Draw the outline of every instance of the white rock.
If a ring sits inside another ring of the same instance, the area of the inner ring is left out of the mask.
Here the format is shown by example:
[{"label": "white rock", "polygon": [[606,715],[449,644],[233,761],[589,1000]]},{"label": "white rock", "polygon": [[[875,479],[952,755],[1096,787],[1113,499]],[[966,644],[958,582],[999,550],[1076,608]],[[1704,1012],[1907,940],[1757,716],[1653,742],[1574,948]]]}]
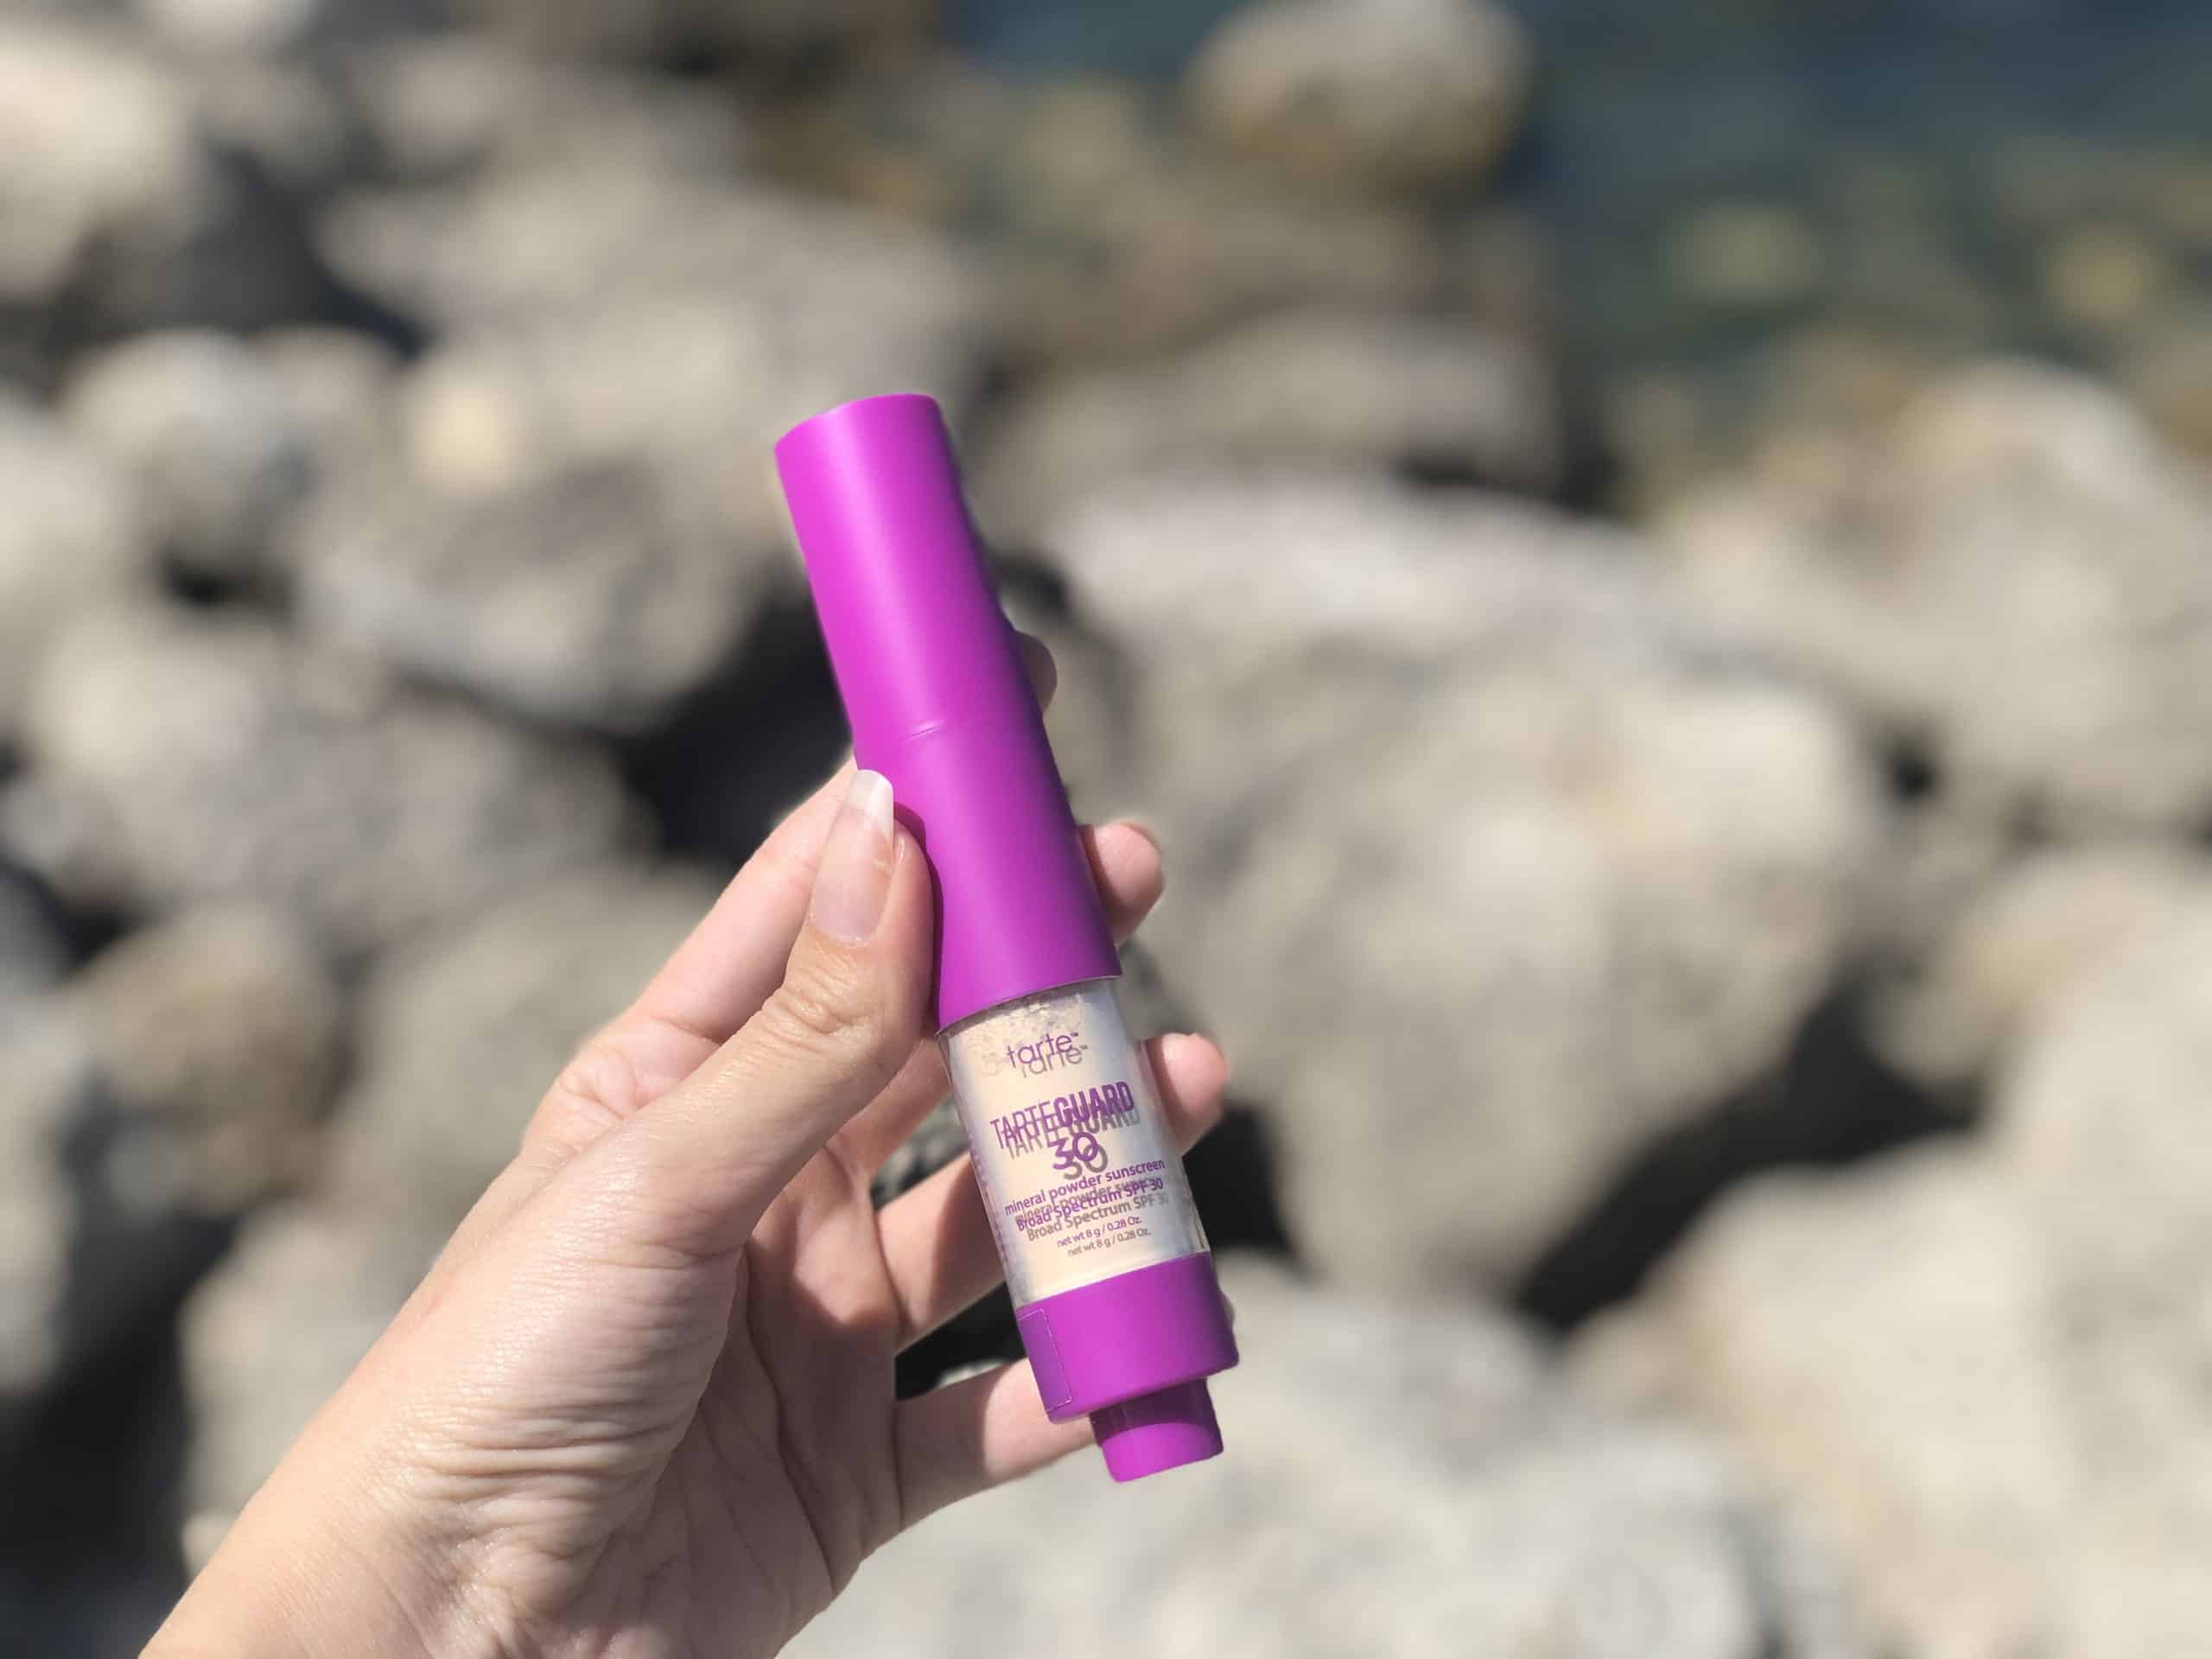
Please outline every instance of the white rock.
[{"label": "white rock", "polygon": [[1664,1270],[1657,1292],[1660,1321],[1649,1338],[1675,1350],[1669,1365],[1695,1405],[1731,1430],[1764,1476],[1805,1504],[1812,1518],[1846,1553],[1877,1617],[1910,1638],[1911,1650],[1978,1659],[2031,1652],[2063,1653],[2064,1612],[2050,1591],[2063,1561],[2058,1526],[2082,1491],[2049,1358],[2054,1336],[2042,1300],[2037,1248],[2028,1216],[1982,1158],[1948,1147],[1897,1154],[1840,1176],[1770,1175],[1731,1196]]},{"label": "white rock", "polygon": [[9,504],[0,517],[0,732],[10,732],[20,717],[22,694],[43,646],[77,613],[111,601],[149,581],[153,555],[133,507],[130,483],[37,409],[0,391],[0,497]]},{"label": "white rock", "polygon": [[1159,364],[1065,378],[1018,400],[1000,421],[999,437],[974,471],[977,509],[995,535],[1028,537],[1065,504],[1103,482],[1161,462],[1214,457],[1319,462],[1419,462],[1539,492],[1556,480],[1562,442],[1551,371],[1534,346],[1466,324],[1333,308],[1301,308],[1274,315]]},{"label": "white rock", "polygon": [[71,424],[135,483],[143,514],[180,568],[194,576],[241,582],[262,573],[270,538],[285,517],[308,499],[330,468],[346,464],[352,445],[373,440],[393,366],[383,348],[365,338],[321,331],[284,336],[264,348],[213,331],[177,330],[140,335],[99,356],[74,377],[66,396],[65,414]]},{"label": "white rock", "polygon": [[1460,184],[1484,172],[1510,144],[1529,96],[1531,53],[1525,33],[1509,14],[1481,0],[1272,0],[1233,12],[1202,47],[1191,71],[1191,95],[1200,122],[1226,145],[1298,175],[1368,189]]},{"label": "white rock", "polygon": [[135,1212],[233,1216],[287,1186],[306,1169],[336,1072],[343,1011],[340,991],[321,957],[288,921],[266,911],[243,908],[198,910],[123,939],[92,960],[68,987],[69,1014],[82,1020],[94,1080],[107,1109],[122,1114],[127,1125],[108,1149],[105,1178],[118,1208]]},{"label": "white rock", "polygon": [[1746,1659],[1766,1651],[1845,1656],[1867,1650],[1820,1605],[1818,1567],[1801,1556],[1793,1593],[1766,1554],[1778,1542],[1764,1508],[1698,1437],[1665,1426],[1631,1426],[1591,1413],[1548,1389],[1546,1370],[1522,1333],[1480,1309],[1400,1307],[1330,1294],[1233,1262],[1225,1282],[1236,1306],[1243,1365],[1212,1382],[1229,1449],[1223,1458],[1118,1489],[1085,1452],[1046,1473],[935,1516],[881,1552],[790,1651],[817,1656],[880,1646],[887,1631],[912,1659],[971,1653],[978,1629],[1014,1649],[1077,1656],[1140,1650],[1161,1656],[1478,1653],[1513,1659]]},{"label": "white rock", "polygon": [[763,600],[791,583],[787,554],[738,538],[704,501],[641,467],[613,464],[576,470],[511,490],[448,492],[425,487],[394,469],[367,471],[323,499],[298,524],[289,548],[301,619],[310,634],[382,658],[417,676],[472,691],[526,715],[617,732],[649,728],[726,661]]},{"label": "white rock", "polygon": [[1634,541],[1560,516],[1479,497],[1421,496],[1369,479],[1214,474],[1160,479],[1103,493],[1048,534],[1084,618],[1120,646],[1131,666],[1133,775],[1084,803],[1090,810],[1141,804],[1179,850],[1179,892],[1150,933],[1173,986],[1227,1041],[1247,1084],[1277,1108],[1286,1139],[1290,1224],[1319,1262],[1371,1281],[1512,1281],[1643,1147],[1770,1065],[1849,953],[1878,813],[1852,731],[1821,699],[1716,637],[1652,580]]},{"label": "white rock", "polygon": [[2075,982],[2180,907],[2212,897],[2212,867],[2177,846],[2157,843],[2101,843],[2084,848],[2051,850],[2019,861],[1965,906],[1916,979],[1886,1000],[1877,1023],[1883,1050],[1921,1080],[1938,1088],[1959,1088],[2008,1065],[2018,1043]]},{"label": "white rock", "polygon": [[69,630],[47,652],[29,697],[22,733],[30,769],[0,804],[0,834],[25,861],[70,887],[77,879],[115,880],[120,891],[81,894],[87,900],[164,909],[196,899],[251,899],[301,917],[330,944],[355,948],[403,937],[555,872],[592,860],[635,832],[635,810],[600,753],[531,736],[460,705],[407,693],[367,665],[309,652],[266,623],[234,612],[150,607],[93,614]]},{"label": "white rock", "polygon": [[2044,368],[2005,363],[1980,365],[1925,393],[1868,448],[1824,440],[1777,442],[1752,482],[1721,485],[1672,507],[1660,535],[1689,585],[1712,609],[1818,668],[1876,717],[1927,741],[1948,791],[1983,813],[2031,812],[2064,833],[2196,829],[2212,811],[2212,683],[2200,671],[2212,632],[2212,502],[2202,480],[2124,405],[2095,384]]},{"label": "white rock", "polygon": [[213,211],[217,187],[194,137],[189,90],[131,42],[115,34],[20,14],[0,16],[0,221],[9,228],[0,241],[0,302],[35,304],[51,299],[73,278],[96,246],[106,245],[110,257],[156,259],[188,242]]},{"label": "white rock", "polygon": [[2201,1080],[2212,1047],[2212,901],[2193,887],[2116,945],[2100,937],[2112,899],[2147,900],[2143,866],[2048,864],[1997,915],[2008,925],[2080,941],[2085,960],[2055,976],[2031,961],[2034,993],[2012,998],[2011,1057],[1999,1067],[1993,1137],[1897,1154],[1839,1175],[1770,1177],[1729,1197],[1664,1268],[1646,1302],[1580,1340],[1584,1373],[1600,1383],[1696,1408],[1731,1432],[1751,1460],[1840,1547],[1906,1650],[1971,1658],[2146,1659],[2190,1649],[2212,1619],[2212,1590],[2200,1568],[2212,1546],[2212,1422],[2200,1381],[2212,1365],[2212,1304],[2201,1268],[2212,1246]]},{"label": "white rock", "polygon": [[515,1153],[529,1116],[584,1039],[622,1010],[714,902],[715,885],[694,869],[588,868],[528,890],[468,924],[381,958],[365,991],[358,1073],[336,1116],[334,1179],[372,1214],[412,1216],[430,1230],[448,1230]]}]

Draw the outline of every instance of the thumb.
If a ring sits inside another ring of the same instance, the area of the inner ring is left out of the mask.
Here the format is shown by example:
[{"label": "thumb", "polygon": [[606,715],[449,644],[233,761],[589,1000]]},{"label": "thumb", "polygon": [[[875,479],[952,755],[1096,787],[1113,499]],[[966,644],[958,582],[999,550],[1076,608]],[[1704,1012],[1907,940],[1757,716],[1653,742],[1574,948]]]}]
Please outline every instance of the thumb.
[{"label": "thumb", "polygon": [[791,951],[781,985],[736,1034],[683,1083],[623,1125],[615,1156],[637,1161],[638,1218],[660,1236],[654,1241],[702,1254],[736,1249],[775,1197],[844,1122],[875,1096],[901,1069],[923,1034],[930,980],[932,895],[926,864],[912,836],[893,822],[891,785],[880,773],[857,772],[824,842],[805,921]]}]

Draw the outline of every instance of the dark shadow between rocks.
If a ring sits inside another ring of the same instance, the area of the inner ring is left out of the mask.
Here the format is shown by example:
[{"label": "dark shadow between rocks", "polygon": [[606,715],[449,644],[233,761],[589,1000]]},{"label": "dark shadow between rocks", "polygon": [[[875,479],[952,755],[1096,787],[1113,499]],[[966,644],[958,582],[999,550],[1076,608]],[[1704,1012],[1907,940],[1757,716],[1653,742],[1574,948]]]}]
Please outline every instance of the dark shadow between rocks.
[{"label": "dark shadow between rocks", "polygon": [[1843,990],[1815,1008],[1801,1026],[1783,1061],[1767,1079],[1724,1102],[1694,1122],[1664,1137],[1627,1169],[1573,1230],[1550,1249],[1526,1275],[1512,1300],[1522,1312],[1554,1330],[1565,1331],[1635,1293],[1656,1265],[1728,1187],[1763,1171],[1786,1166],[1840,1166],[1918,1139],[1963,1129],[1972,1116],[1947,1109],[1886,1064],[1865,1039],[1855,991]]},{"label": "dark shadow between rocks", "polygon": [[718,671],[648,734],[617,741],[614,751],[627,782],[655,809],[668,849],[731,866],[748,856],[784,813],[831,772],[850,741],[810,606],[803,597],[767,607]]}]

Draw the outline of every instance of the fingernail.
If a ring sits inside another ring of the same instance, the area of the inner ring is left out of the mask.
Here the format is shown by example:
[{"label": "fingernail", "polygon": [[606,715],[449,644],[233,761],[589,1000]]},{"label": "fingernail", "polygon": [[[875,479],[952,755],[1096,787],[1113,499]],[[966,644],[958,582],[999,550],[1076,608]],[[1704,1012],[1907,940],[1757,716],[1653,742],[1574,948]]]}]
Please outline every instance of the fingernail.
[{"label": "fingernail", "polygon": [[863,770],[855,773],[824,842],[810,903],[810,919],[817,930],[836,938],[855,943],[869,938],[880,921],[887,899],[893,866],[893,792],[888,780],[880,773]]},{"label": "fingernail", "polygon": [[1143,820],[1133,817],[1123,817],[1116,821],[1123,827],[1135,833],[1150,844],[1155,852],[1162,851],[1162,843],[1158,832],[1152,825]]}]

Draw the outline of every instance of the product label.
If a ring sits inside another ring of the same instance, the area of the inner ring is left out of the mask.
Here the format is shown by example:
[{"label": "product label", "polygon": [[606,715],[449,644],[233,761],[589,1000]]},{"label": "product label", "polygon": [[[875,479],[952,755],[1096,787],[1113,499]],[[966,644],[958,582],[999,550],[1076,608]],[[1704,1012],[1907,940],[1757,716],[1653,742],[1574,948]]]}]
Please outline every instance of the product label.
[{"label": "product label", "polygon": [[979,1182],[1016,1305],[1204,1249],[1205,1243],[1144,1057],[1127,1034],[1110,982],[1097,982],[1002,1006],[961,1024],[941,1039]]}]

